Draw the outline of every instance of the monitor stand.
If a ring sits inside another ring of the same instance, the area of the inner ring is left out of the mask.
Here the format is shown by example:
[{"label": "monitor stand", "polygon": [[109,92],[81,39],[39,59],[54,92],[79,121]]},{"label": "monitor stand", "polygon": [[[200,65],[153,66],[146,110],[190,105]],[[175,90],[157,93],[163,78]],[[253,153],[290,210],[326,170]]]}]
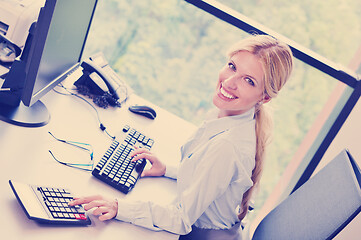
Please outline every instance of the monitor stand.
[{"label": "monitor stand", "polygon": [[24,127],[40,127],[46,125],[50,119],[50,115],[48,110],[44,104],[39,100],[30,107],[25,106],[22,102],[17,106],[10,106],[0,103],[0,120],[4,121],[11,124]]}]

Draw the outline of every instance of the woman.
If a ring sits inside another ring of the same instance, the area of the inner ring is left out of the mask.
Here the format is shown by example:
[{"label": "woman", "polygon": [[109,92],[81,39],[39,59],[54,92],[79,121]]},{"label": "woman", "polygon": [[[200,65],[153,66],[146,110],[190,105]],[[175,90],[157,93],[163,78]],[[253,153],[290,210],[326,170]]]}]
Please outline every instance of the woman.
[{"label": "woman", "polygon": [[178,170],[167,168],[154,154],[144,149],[138,149],[133,152],[134,161],[145,157],[153,164],[149,170],[143,172],[142,176],[167,176],[177,179],[177,200],[174,204],[167,206],[162,206],[149,202],[131,202],[121,198],[117,201],[104,199],[101,195],[76,199],[69,205],[84,204],[85,210],[94,209],[93,214],[98,215],[101,221],[114,218],[152,229],[160,229],[186,236],[180,237],[186,239],[208,239],[217,236],[221,239],[233,239],[240,238],[239,225],[246,214],[252,193],[259,183],[264,159],[265,148],[270,135],[271,120],[266,113],[263,105],[276,96],[291,74],[293,65],[292,54],[288,46],[269,36],[263,35],[257,35],[245,39],[232,47],[229,53],[229,61],[220,71],[216,89],[213,99],[216,110],[212,113],[212,117],[204,123],[181,149],[182,157]]}]

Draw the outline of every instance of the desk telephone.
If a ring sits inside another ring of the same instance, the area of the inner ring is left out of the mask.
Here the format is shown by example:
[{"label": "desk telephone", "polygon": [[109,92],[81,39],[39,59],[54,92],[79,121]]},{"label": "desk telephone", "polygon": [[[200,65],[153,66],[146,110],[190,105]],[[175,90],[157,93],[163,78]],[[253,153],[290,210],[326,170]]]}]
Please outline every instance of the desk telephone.
[{"label": "desk telephone", "polygon": [[102,53],[98,53],[85,60],[81,64],[83,74],[74,84],[77,88],[78,92],[89,97],[93,99],[94,103],[101,107],[106,108],[110,105],[111,106],[116,106],[120,107],[123,102],[128,98],[129,88],[123,80],[119,76],[109,65],[107,61]]}]

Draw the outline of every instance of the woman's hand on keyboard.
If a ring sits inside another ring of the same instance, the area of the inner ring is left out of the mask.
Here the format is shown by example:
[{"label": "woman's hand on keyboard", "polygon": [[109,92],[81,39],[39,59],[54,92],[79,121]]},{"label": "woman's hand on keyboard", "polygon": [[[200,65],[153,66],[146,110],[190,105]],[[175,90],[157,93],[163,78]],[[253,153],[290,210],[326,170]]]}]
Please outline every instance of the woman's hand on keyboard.
[{"label": "woman's hand on keyboard", "polygon": [[118,208],[118,204],[117,200],[109,199],[107,199],[99,195],[95,195],[93,196],[83,197],[79,198],[75,198],[73,201],[69,202],[69,206],[72,206],[84,204],[84,209],[87,211],[93,209],[93,215],[99,216],[99,220],[102,221],[108,220],[114,218],[117,214]]},{"label": "woman's hand on keyboard", "polygon": [[141,177],[150,176],[162,176],[166,173],[166,168],[165,164],[160,161],[153,153],[148,150],[144,148],[136,148],[131,154],[130,156],[133,157],[132,161],[135,162],[141,159],[145,159],[149,160],[152,165],[150,169],[148,170],[144,170],[141,175]]}]

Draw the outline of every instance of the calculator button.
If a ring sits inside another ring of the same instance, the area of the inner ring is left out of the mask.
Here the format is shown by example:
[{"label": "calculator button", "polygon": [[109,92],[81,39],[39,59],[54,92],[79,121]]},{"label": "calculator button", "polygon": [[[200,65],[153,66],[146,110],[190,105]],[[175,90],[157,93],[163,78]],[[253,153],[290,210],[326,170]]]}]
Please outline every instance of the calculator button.
[{"label": "calculator button", "polygon": [[75,214],[76,219],[81,220],[86,220],[87,219],[85,215],[86,214]]}]

